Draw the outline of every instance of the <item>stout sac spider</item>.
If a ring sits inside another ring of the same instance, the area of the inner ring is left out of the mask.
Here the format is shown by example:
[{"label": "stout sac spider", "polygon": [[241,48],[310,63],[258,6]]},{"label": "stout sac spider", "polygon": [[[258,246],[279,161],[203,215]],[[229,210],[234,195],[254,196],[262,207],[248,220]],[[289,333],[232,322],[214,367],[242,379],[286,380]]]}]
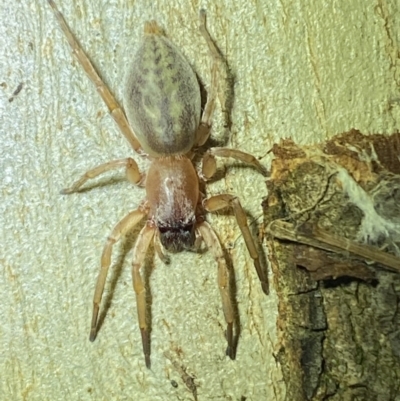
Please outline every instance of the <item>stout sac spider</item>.
[{"label": "stout sac spider", "polygon": [[128,121],[121,108],[94,68],[92,64],[75,39],[53,0],[48,1],[76,57],[97,89],[126,139],[137,153],[146,155],[151,163],[145,179],[132,158],[111,161],[88,171],[69,188],[63,190],[64,195],[76,192],[89,180],[115,168],[125,167],[128,180],[138,185],[145,181],[146,197],[139,207],[123,218],[113,229],[105,244],[101,259],[101,266],[94,294],[90,338],[93,342],[97,334],[98,314],[107,274],[110,265],[113,245],[143,219],[147,216],[147,220],[134,245],[132,270],[133,286],[136,296],[139,323],[146,366],[150,368],[150,340],[146,316],[146,292],[140,270],[143,265],[146,253],[152,241],[160,260],[167,260],[164,251],[177,252],[198,247],[199,241],[203,240],[212,253],[218,264],[218,282],[226,323],[227,355],[233,360],[235,356],[233,328],[235,317],[229,287],[229,274],[222,248],[215,232],[205,220],[205,212],[214,212],[227,207],[233,210],[265,293],[268,292],[267,278],[261,268],[257,249],[248,227],[245,213],[237,197],[233,195],[223,194],[204,199],[199,192],[199,180],[205,181],[213,176],[216,170],[215,156],[231,157],[253,166],[263,173],[263,168],[253,156],[238,150],[223,148],[210,148],[203,157],[201,173],[197,173],[192,162],[195,148],[202,146],[208,140],[217,92],[217,68],[220,56],[205,26],[205,11],[200,11],[200,31],[207,44],[213,61],[211,86],[202,115],[200,90],[196,75],[178,49],[163,34],[155,21],[145,23],[143,40],[133,60],[127,78],[124,103]]}]

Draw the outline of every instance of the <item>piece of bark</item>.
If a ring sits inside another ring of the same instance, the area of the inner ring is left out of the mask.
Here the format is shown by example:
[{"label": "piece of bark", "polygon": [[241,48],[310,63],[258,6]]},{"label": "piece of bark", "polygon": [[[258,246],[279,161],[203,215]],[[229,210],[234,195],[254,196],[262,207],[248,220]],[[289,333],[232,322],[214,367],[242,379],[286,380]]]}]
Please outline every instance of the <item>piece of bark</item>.
[{"label": "piece of bark", "polygon": [[295,263],[299,267],[303,267],[310,273],[310,277],[314,280],[321,280],[336,279],[342,277],[350,277],[372,283],[376,279],[376,275],[374,271],[363,263],[356,260],[344,260],[333,253],[324,251],[305,245],[293,244],[293,254]]},{"label": "piece of bark", "polygon": [[[282,368],[287,390],[287,401],[320,400],[367,400],[400,401],[400,273],[385,270],[389,267],[375,261],[373,251],[369,258],[355,255],[345,249],[319,248],[307,244],[274,238],[270,234],[267,238],[275,286],[279,299],[279,313],[278,324],[279,342],[276,356]],[[369,252],[375,248],[381,257],[379,249],[392,253],[388,258],[393,269],[400,268],[400,258],[398,265],[400,215],[398,197],[400,192],[399,133],[386,138],[381,135],[365,136],[354,130],[318,145],[301,148],[288,139],[273,147],[274,157],[270,179],[267,183],[269,194],[264,203],[265,226],[278,219],[289,224],[295,232],[308,233],[303,227],[315,227],[317,232],[330,233],[333,238],[342,238],[344,244],[364,243]]]}]

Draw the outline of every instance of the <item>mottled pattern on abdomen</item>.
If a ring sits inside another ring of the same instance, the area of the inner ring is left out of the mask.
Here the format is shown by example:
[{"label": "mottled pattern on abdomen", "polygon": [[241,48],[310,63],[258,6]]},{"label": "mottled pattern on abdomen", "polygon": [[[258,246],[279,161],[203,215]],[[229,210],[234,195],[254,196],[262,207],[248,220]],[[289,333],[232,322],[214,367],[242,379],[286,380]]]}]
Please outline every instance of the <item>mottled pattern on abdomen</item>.
[{"label": "mottled pattern on abdomen", "polygon": [[200,121],[201,102],[199,85],[195,74],[190,66],[178,49],[164,36],[154,34],[146,35],[133,60],[128,73],[124,105],[128,120],[145,152],[152,156],[185,154],[194,146],[195,134]]}]

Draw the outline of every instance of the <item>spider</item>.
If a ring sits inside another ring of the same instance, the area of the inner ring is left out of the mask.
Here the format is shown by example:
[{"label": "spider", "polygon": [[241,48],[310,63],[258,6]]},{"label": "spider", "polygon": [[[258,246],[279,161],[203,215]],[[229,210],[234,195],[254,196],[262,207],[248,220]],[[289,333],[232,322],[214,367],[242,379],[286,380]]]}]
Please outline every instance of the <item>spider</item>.
[{"label": "spider", "polygon": [[127,118],[116,100],[98,74],[87,56],[79,45],[53,0],[47,0],[74,54],[108,107],[109,112],[132,147],[138,154],[146,155],[150,161],[150,167],[145,177],[139,170],[137,163],[130,157],[105,163],[86,172],[70,187],[63,190],[62,194],[70,194],[78,191],[89,180],[115,168],[125,167],[127,179],[135,185],[145,185],[146,197],[139,207],[125,216],[113,229],[104,246],[101,258],[101,266],[94,293],[90,341],[94,341],[97,333],[98,315],[114,244],[147,216],[146,221],[137,238],[133,252],[132,276],[137,305],[138,317],[146,366],[150,369],[150,339],[146,313],[146,291],[140,271],[147,251],[152,242],[160,260],[167,261],[166,251],[173,253],[197,248],[202,239],[212,253],[218,265],[218,283],[227,327],[226,332],[227,348],[226,353],[231,359],[235,358],[233,327],[235,317],[229,286],[229,272],[221,245],[215,232],[205,220],[205,212],[214,212],[224,208],[232,208],[260,280],[264,292],[268,293],[267,278],[261,267],[255,243],[248,228],[246,215],[237,197],[229,194],[222,194],[205,198],[200,192],[200,183],[211,178],[216,170],[216,156],[231,157],[248,164],[264,173],[264,169],[254,156],[235,149],[223,148],[209,148],[203,156],[201,172],[197,172],[192,161],[195,154],[194,149],[203,145],[209,137],[217,93],[217,67],[221,57],[206,28],[205,13],[202,9],[199,14],[200,24],[199,29],[207,44],[212,60],[211,85],[206,104],[201,114],[200,88],[195,74],[179,50],[164,36],[160,27],[153,21],[145,23],[143,40],[132,62],[132,66],[128,72],[124,96],[124,102]]}]

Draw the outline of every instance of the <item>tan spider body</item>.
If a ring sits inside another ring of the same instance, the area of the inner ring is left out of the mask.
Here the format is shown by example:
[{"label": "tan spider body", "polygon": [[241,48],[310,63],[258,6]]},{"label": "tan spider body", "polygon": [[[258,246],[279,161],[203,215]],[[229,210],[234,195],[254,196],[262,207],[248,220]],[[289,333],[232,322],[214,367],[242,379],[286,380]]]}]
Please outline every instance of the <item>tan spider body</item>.
[{"label": "tan spider body", "polygon": [[[124,101],[129,123],[114,97],[98,75],[88,58],[78,44],[52,0],[48,0],[72,50],[107,105],[113,118],[134,150],[149,157],[151,164],[145,179],[146,198],[140,207],[127,215],[116,225],[107,240],[102,253],[100,270],[94,296],[90,340],[94,340],[97,333],[98,313],[110,263],[113,245],[143,219],[147,216],[147,221],[136,240],[132,270],[133,285],[136,296],[138,315],[146,366],[150,368],[150,341],[146,316],[146,292],[140,272],[148,248],[153,240],[156,252],[163,261],[167,260],[163,249],[172,252],[196,248],[201,238],[213,254],[218,264],[218,281],[227,327],[226,337],[228,344],[226,353],[234,360],[235,355],[233,329],[235,318],[229,287],[229,273],[220,243],[214,231],[204,219],[205,210],[212,212],[227,207],[232,207],[265,292],[269,291],[267,280],[261,268],[256,247],[248,227],[246,216],[237,197],[226,194],[214,196],[204,200],[200,198],[199,177],[192,163],[192,149],[205,143],[209,135],[217,88],[217,66],[220,56],[205,27],[205,12],[200,12],[200,30],[206,41],[213,59],[211,89],[202,115],[200,91],[195,73],[179,51],[163,34],[155,22],[146,23],[144,39],[133,60],[131,69],[128,74]],[[144,179],[132,157],[108,162],[89,171],[70,187],[62,191],[65,195],[78,191],[86,181],[112,169],[125,166],[128,180],[138,185]],[[215,156],[232,157],[254,166],[262,172],[263,168],[253,156],[237,150],[224,148],[210,148],[203,157],[201,179],[206,180],[216,172]]]}]

